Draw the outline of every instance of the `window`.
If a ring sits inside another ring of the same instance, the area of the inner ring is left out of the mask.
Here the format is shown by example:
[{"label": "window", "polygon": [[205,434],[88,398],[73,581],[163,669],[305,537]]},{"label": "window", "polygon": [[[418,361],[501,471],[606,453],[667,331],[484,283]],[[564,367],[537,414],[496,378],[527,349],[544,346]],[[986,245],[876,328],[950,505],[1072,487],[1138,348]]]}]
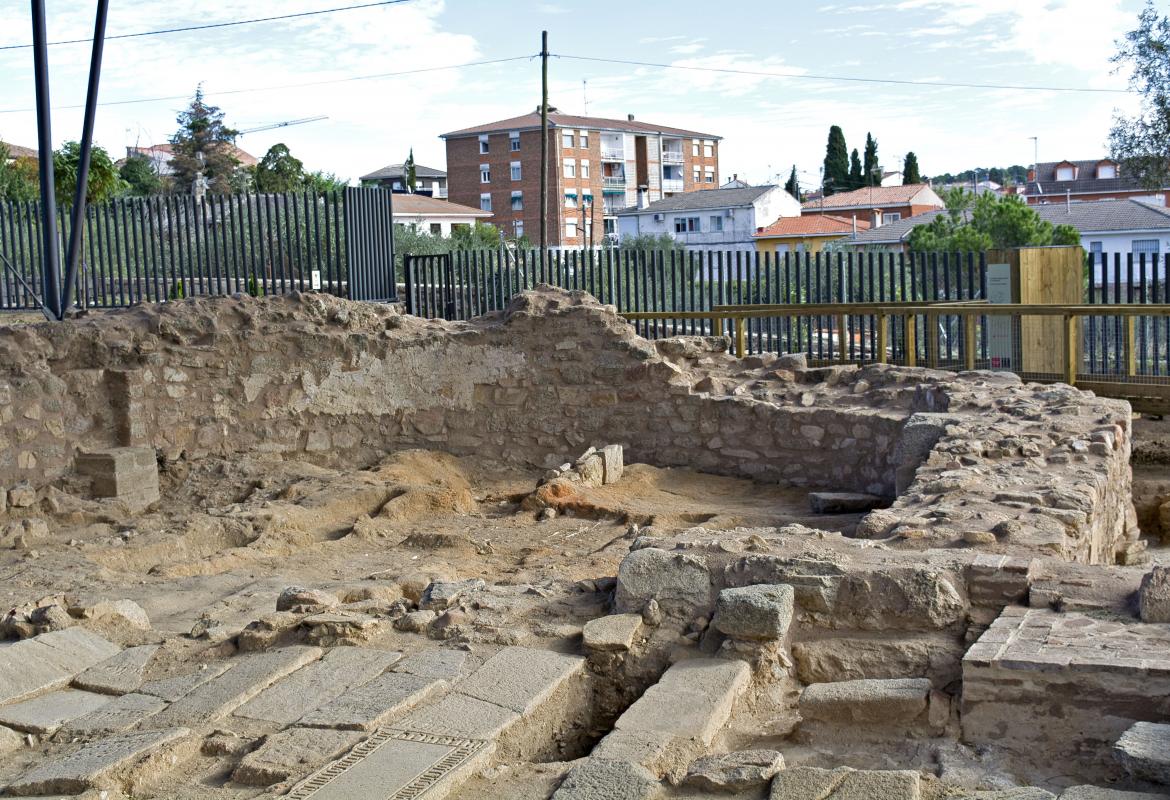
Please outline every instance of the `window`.
[{"label": "window", "polygon": [[1147,254],[1156,256],[1159,252],[1160,240],[1156,239],[1136,239],[1132,241],[1131,251],[1134,255]]},{"label": "window", "polygon": [[440,223],[431,223],[429,227],[431,235],[436,236],[440,236],[442,232],[441,225]]},{"label": "window", "polygon": [[1090,252],[1095,261],[1100,261],[1099,256],[1103,251],[1103,241],[1092,241],[1090,244]]},{"label": "window", "polygon": [[709,230],[713,232],[719,232],[723,231],[723,216],[711,216],[709,219],[710,225]]},{"label": "window", "polygon": [[491,193],[482,193],[480,196],[480,209],[488,212],[492,211]]},{"label": "window", "polygon": [[705,183],[714,183],[715,179],[713,167],[707,167],[705,171]]},{"label": "window", "polygon": [[703,153],[704,157],[708,158],[712,158],[714,154],[713,151],[714,147],[714,143],[711,141],[705,141],[703,144]]},{"label": "window", "polygon": [[480,169],[481,183],[485,184],[490,182],[491,178],[490,173],[490,166],[486,164],[481,164]]},{"label": "window", "polygon": [[1097,175],[1097,179],[1113,179],[1117,177],[1117,166],[1114,164],[1102,164],[1098,166]]},{"label": "window", "polygon": [[510,176],[512,181],[520,181],[521,179],[522,171],[521,162],[513,161],[510,165]]},{"label": "window", "polygon": [[514,234],[517,238],[524,236],[524,224],[523,220],[517,220],[513,222]]},{"label": "window", "polygon": [[700,168],[696,166],[693,170],[693,182],[698,184],[701,180],[701,172]]},{"label": "window", "polygon": [[589,135],[588,131],[579,131],[579,146],[583,149],[587,149],[589,146]]},{"label": "window", "polygon": [[519,132],[510,132],[510,141],[509,143],[511,152],[518,152],[520,149],[520,137]]},{"label": "window", "polygon": [[566,193],[565,198],[564,207],[570,209],[576,209],[578,206],[577,195],[573,193]]},{"label": "window", "polygon": [[479,151],[481,154],[485,154],[489,152],[489,141],[487,135],[481,135],[479,138]]},{"label": "window", "polygon": [[583,194],[582,199],[582,204],[584,208],[590,208],[593,203],[593,196],[590,194]]},{"label": "window", "polygon": [[513,191],[511,195],[511,210],[516,211],[520,211],[524,209],[522,191]]},{"label": "window", "polygon": [[562,144],[564,148],[574,148],[574,135],[572,131],[567,130],[562,133]]},{"label": "window", "polygon": [[891,222],[900,220],[902,218],[902,214],[899,212],[882,212],[882,220],[883,224]]},{"label": "window", "polygon": [[701,229],[700,218],[696,217],[676,217],[674,221],[674,227],[675,233],[691,233],[700,232]]},{"label": "window", "polygon": [[563,166],[564,164],[564,178],[576,178],[576,161],[573,159],[564,159]]},{"label": "window", "polygon": [[565,221],[565,238],[576,238],[577,234],[577,221],[574,219],[570,219]]},{"label": "window", "polygon": [[700,144],[699,140],[692,140],[692,156],[697,158],[700,154]]},{"label": "window", "polygon": [[1063,167],[1059,167],[1056,171],[1056,181],[1071,181],[1075,179],[1075,168],[1071,166],[1065,166]]},{"label": "window", "polygon": [[588,179],[590,176],[590,163],[588,159],[580,161],[580,177],[583,179]]}]

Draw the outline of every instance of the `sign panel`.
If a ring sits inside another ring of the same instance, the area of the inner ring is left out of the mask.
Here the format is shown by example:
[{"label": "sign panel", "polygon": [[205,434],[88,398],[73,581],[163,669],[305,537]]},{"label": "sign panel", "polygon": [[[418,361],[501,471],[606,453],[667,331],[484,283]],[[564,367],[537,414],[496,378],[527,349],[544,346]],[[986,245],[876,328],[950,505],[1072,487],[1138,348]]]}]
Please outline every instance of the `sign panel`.
[{"label": "sign panel", "polygon": [[[1012,318],[1007,316],[987,316],[986,320],[990,369],[1011,370],[1013,366]],[[1010,304],[1012,300],[1011,264],[1006,263],[987,264],[987,301],[992,304]]]}]

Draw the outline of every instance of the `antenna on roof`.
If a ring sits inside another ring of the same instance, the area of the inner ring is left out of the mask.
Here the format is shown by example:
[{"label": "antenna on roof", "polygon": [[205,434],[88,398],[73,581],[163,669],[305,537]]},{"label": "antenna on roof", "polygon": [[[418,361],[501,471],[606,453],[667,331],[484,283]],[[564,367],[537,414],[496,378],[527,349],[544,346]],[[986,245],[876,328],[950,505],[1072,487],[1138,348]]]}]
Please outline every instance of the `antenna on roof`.
[{"label": "antenna on roof", "polygon": [[583,88],[583,116],[588,116],[588,110],[587,87],[587,80],[583,78],[582,82]]}]

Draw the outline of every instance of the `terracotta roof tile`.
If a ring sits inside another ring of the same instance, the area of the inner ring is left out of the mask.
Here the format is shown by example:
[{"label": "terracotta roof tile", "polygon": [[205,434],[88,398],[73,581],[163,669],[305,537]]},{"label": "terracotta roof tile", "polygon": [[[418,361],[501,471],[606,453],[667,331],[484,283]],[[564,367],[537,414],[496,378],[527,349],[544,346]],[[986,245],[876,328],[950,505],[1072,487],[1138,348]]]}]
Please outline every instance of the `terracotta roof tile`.
[{"label": "terracotta roof tile", "polygon": [[[854,219],[830,215],[810,215],[797,217],[782,217],[753,235],[757,238],[778,238],[852,233],[854,229]],[[855,226],[858,231],[867,230],[870,226],[868,221],[858,219]]]},{"label": "terracotta roof tile", "polygon": [[823,208],[829,209],[842,208],[864,208],[897,205],[907,205],[918,193],[931,188],[926,184],[907,185],[884,187],[866,187],[848,192],[837,193],[819,200],[805,202],[801,208],[812,210]]},{"label": "terracotta roof tile", "polygon": [[[581,128],[593,130],[604,130],[625,131],[639,133],[656,133],[714,140],[723,138],[716,135],[638,121],[609,119],[571,115],[558,112],[549,112],[549,128]],[[541,123],[540,114],[534,112],[521,116],[483,124],[442,134],[440,138],[453,138],[493,132],[539,128]]]}]

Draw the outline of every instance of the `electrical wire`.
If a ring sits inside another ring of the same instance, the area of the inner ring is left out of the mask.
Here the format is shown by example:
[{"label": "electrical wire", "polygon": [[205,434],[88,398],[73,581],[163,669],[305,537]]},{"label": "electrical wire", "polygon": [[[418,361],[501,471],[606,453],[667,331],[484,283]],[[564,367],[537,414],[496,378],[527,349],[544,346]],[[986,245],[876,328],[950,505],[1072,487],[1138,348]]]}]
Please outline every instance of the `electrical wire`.
[{"label": "electrical wire", "polygon": [[[205,95],[214,96],[285,90],[368,80],[375,80],[470,67],[496,64],[533,59],[534,55],[524,55],[511,57],[392,72],[300,83],[222,90],[223,91],[205,90]],[[113,106],[182,100],[189,100],[190,94],[99,102],[98,106]],[[25,113],[34,112],[35,108],[0,109],[0,114]],[[83,104],[53,106],[54,110],[84,108]]]},{"label": "electrical wire", "polygon": [[[381,0],[374,2],[274,16],[182,27],[109,36],[105,37],[106,41],[212,29],[229,27],[313,16],[337,12],[401,4],[413,0]],[[92,38],[85,39],[65,40],[46,43],[50,46],[86,43],[92,43]],[[33,44],[0,45],[0,51],[31,48]]]},{"label": "electrical wire", "polygon": [[562,54],[550,54],[551,57],[571,60],[670,69],[753,76],[827,81],[901,85],[919,87],[963,88],[1003,90],[1116,94],[1128,94],[1129,90],[1083,87],[1066,87],[932,81],[917,81],[905,79],[895,79],[826,75],[806,73],[801,74],[760,71],[730,68],[708,67]]}]

